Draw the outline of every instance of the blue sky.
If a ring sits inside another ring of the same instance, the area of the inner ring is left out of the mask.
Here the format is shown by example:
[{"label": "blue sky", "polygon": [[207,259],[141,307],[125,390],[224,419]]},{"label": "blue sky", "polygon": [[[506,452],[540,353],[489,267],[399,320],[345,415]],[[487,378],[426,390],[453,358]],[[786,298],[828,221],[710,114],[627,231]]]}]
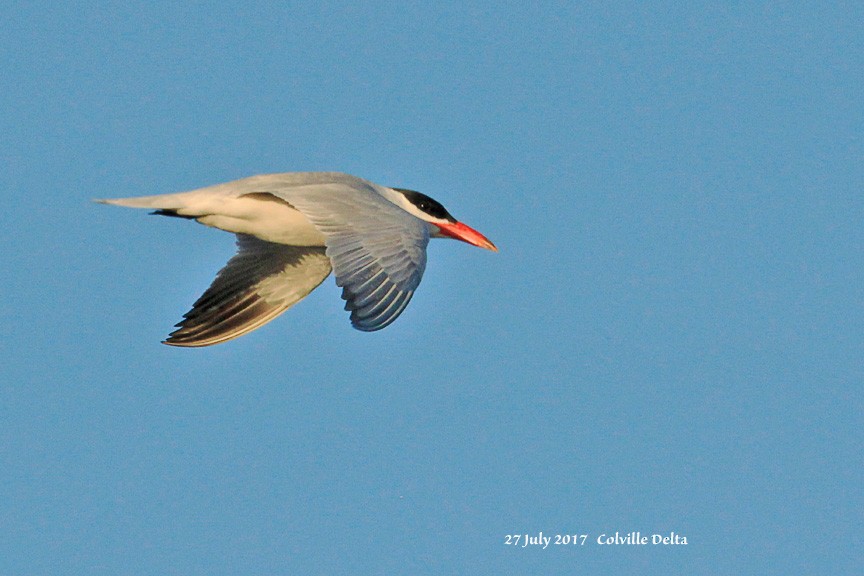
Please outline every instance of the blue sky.
[{"label": "blue sky", "polygon": [[[396,3],[73,3],[8,4],[0,34],[0,186],[5,190],[3,272],[0,425],[0,571],[4,574],[272,574],[851,573],[864,559],[854,539],[863,527],[862,405],[864,114],[864,12],[855,3],[774,5],[681,3],[438,3],[433,8]],[[239,340],[203,350],[176,349],[159,344],[234,251],[232,236],[194,224],[91,203],[89,199],[176,192],[260,173],[339,169],[383,184],[423,190],[500,246],[498,255],[452,242],[432,241],[424,282],[402,318],[379,334],[352,331],[332,279],[278,320]],[[633,532],[686,535],[688,546],[604,546],[599,535]],[[585,546],[514,547],[504,544],[507,534],[588,534]]]}]

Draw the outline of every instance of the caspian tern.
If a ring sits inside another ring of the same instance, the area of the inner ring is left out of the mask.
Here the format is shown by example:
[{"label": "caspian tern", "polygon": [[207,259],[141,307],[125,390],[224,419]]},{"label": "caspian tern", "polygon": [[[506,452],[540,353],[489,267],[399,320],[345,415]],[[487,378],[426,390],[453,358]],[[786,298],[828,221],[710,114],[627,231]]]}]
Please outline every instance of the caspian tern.
[{"label": "caspian tern", "polygon": [[154,209],[153,214],[185,218],[236,234],[238,250],[164,343],[175,346],[200,347],[225,342],[259,328],[307,296],[334,271],[353,326],[362,331],[378,331],[393,322],[404,311],[421,280],[426,264],[426,247],[430,238],[451,237],[494,252],[498,250],[484,235],[454,219],[440,203],[416,191],[385,187],[347,174],[331,172],[307,172],[261,175],[181,193],[118,199],[103,199],[96,202],[129,207]]}]

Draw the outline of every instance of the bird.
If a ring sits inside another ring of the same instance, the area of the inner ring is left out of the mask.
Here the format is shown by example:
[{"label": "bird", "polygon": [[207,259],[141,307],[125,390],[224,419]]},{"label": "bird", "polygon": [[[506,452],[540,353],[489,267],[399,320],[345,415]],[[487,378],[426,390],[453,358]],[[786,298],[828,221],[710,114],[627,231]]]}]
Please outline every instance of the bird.
[{"label": "bird", "polygon": [[341,172],[293,172],[258,175],[185,192],[149,196],[94,200],[99,203],[152,210],[151,214],[187,219],[235,234],[237,251],[163,343],[180,347],[203,347],[223,343],[253,331],[280,315],[316,289],[333,271],[353,327],[369,333],[389,326],[405,309],[419,285],[426,266],[426,248],[430,238],[453,238],[497,253],[497,247],[481,233],[455,219],[439,202],[415,190],[387,187]]}]

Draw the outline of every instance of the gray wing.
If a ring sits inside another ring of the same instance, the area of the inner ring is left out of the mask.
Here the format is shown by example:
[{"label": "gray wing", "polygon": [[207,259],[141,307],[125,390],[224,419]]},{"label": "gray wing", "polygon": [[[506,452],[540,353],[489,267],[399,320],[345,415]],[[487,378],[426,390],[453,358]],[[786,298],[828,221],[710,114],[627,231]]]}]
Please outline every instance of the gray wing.
[{"label": "gray wing", "polygon": [[395,320],[407,306],[420,282],[426,265],[426,249],[429,239],[429,229],[425,222],[409,214],[380,195],[370,183],[357,179],[351,184],[337,183],[294,188],[272,192],[287,201],[304,214],[326,236],[326,251],[335,272],[337,285],[343,288],[342,294],[354,328],[364,331],[375,331],[384,328]]},{"label": "gray wing", "polygon": [[219,273],[213,283],[197,301],[165,342],[170,345],[189,347],[207,346],[227,341],[251,331],[269,322],[306,296],[319,285],[331,272],[330,259],[326,256],[324,247],[304,247],[269,243],[252,236],[237,234],[237,242],[239,250]]}]

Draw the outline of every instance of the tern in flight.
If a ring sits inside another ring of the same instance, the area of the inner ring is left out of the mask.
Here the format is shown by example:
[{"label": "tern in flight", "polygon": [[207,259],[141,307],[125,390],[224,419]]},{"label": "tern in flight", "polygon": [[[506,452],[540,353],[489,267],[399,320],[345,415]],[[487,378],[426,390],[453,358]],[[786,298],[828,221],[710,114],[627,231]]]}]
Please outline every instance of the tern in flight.
[{"label": "tern in flight", "polygon": [[164,343],[175,346],[200,347],[225,342],[261,327],[307,296],[333,271],[355,329],[374,332],[388,326],[402,313],[420,283],[426,264],[426,248],[430,238],[448,237],[497,252],[497,248],[482,234],[453,218],[441,204],[420,192],[386,187],[347,174],[331,172],[307,172],[260,175],[182,193],[96,201],[108,204],[153,210],[153,214],[190,219],[236,234],[238,250]]}]

